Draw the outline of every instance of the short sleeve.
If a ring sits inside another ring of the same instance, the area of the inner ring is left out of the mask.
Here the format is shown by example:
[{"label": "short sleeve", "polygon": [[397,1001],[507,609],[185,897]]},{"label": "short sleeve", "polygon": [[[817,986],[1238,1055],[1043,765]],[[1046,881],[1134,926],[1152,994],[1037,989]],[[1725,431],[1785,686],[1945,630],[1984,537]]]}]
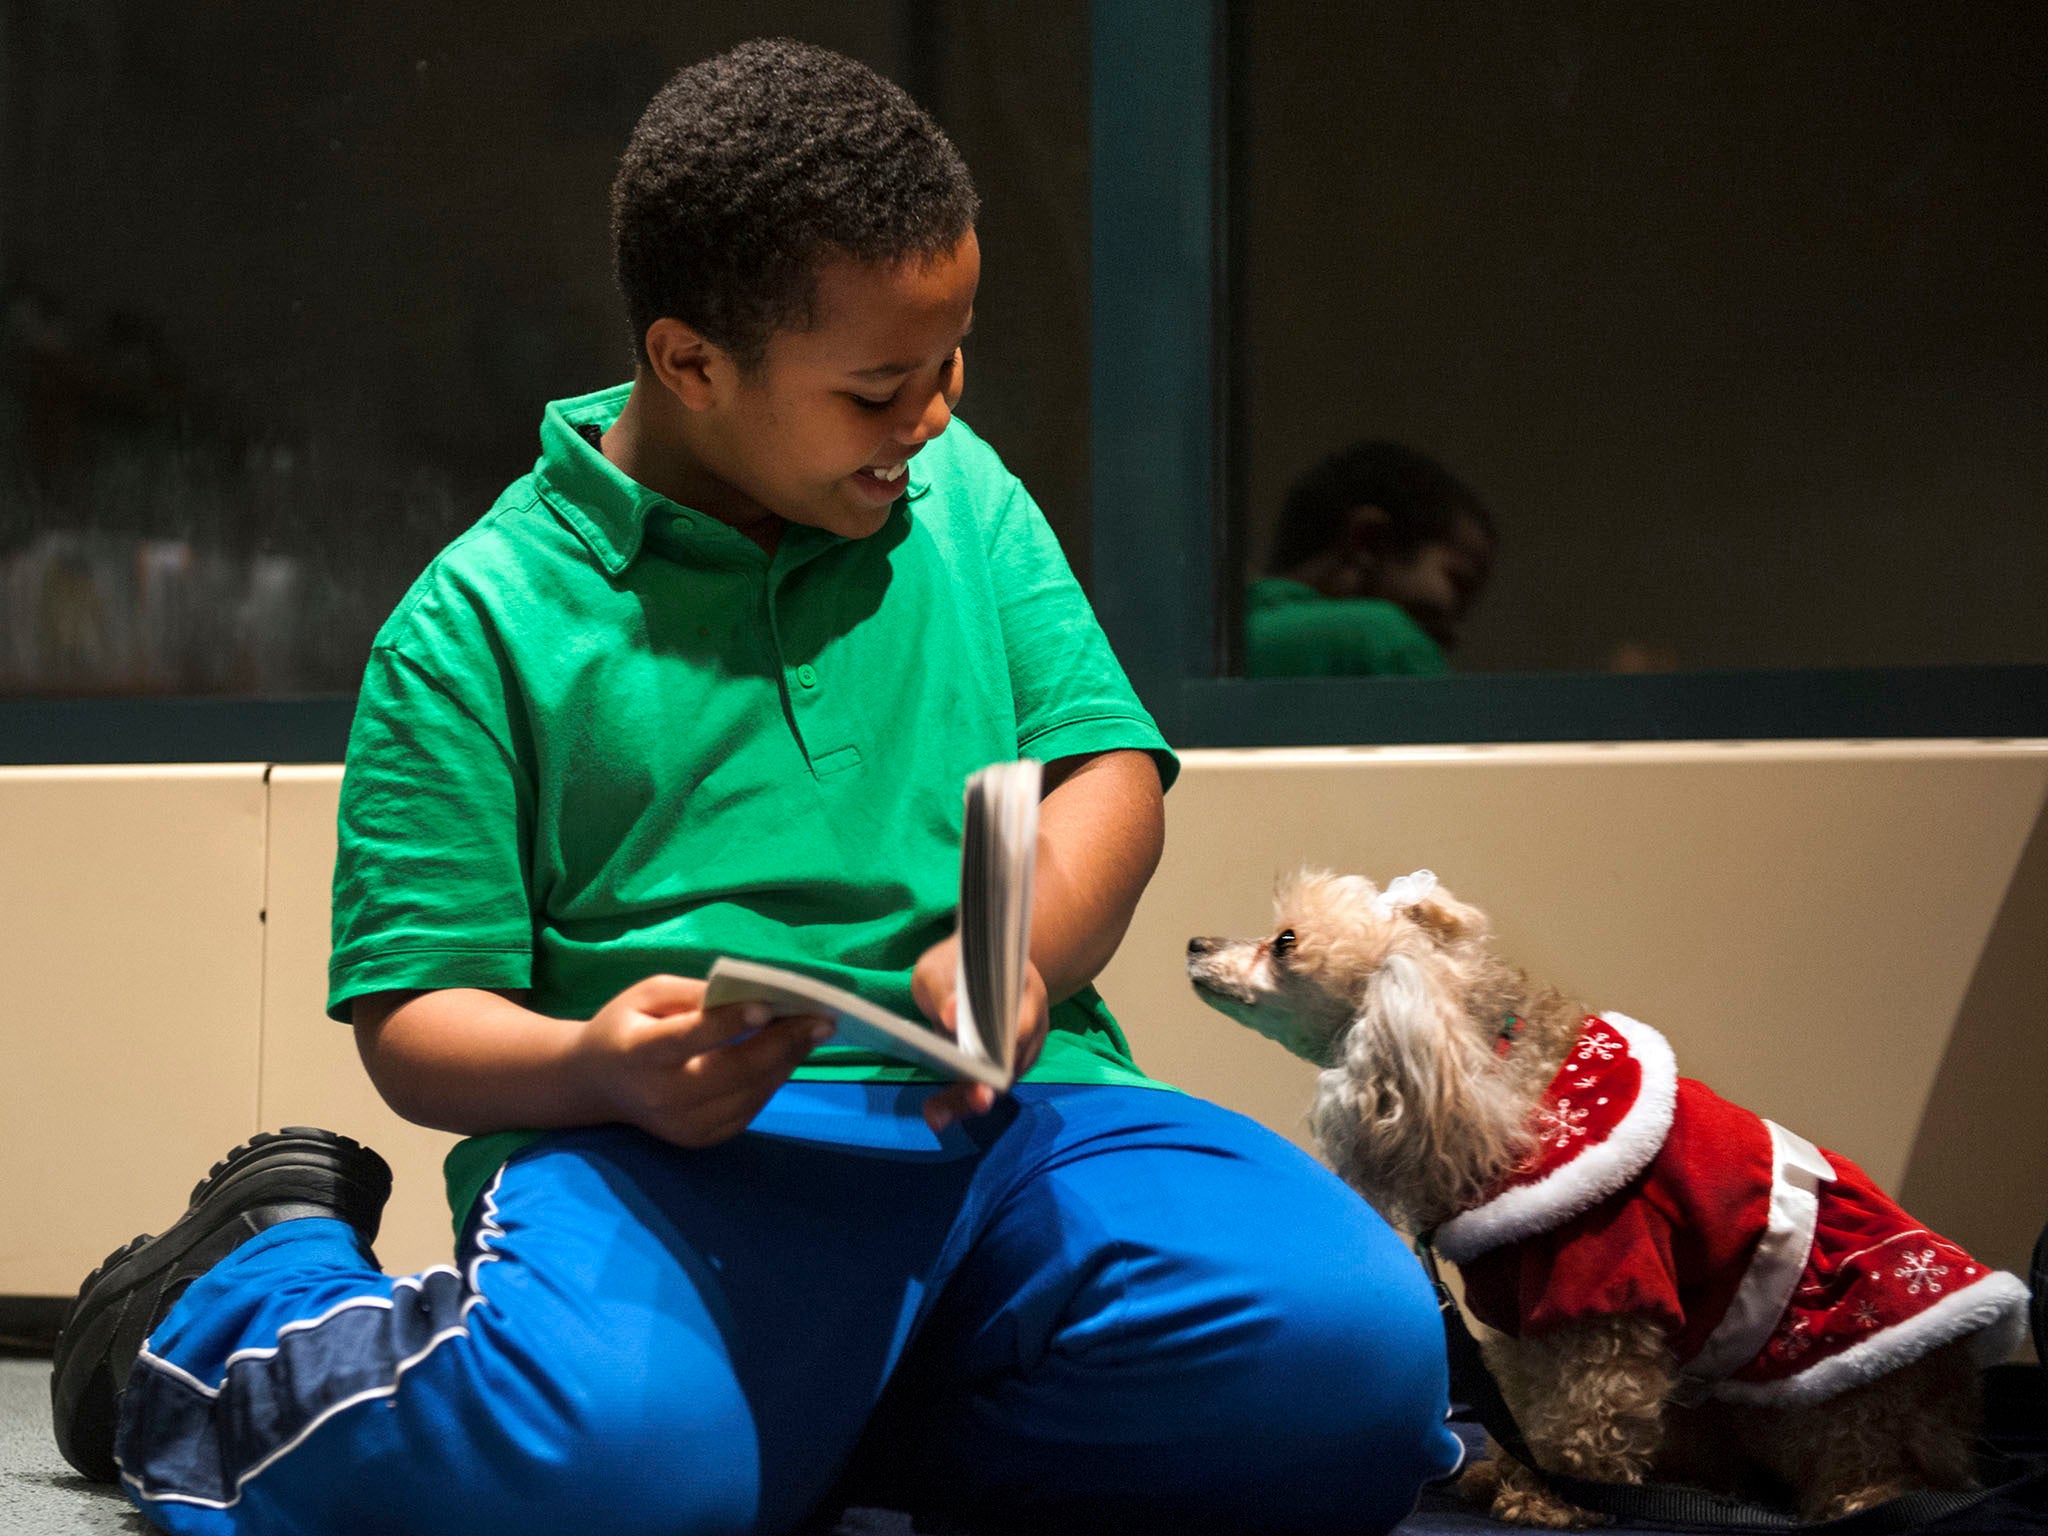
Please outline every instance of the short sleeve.
[{"label": "short sleeve", "polygon": [[533,923],[528,870],[534,797],[531,776],[510,739],[495,679],[446,680],[390,646],[379,645],[369,659],[349,744],[339,815],[327,1012],[346,1022],[352,997],[386,990],[452,987],[524,988],[532,979]]},{"label": "short sleeve", "polygon": [[1443,651],[1402,608],[1382,599],[1312,599],[1250,610],[1246,622],[1246,672],[1255,677],[1438,676],[1450,670]]},{"label": "short sleeve", "polygon": [[1045,761],[1108,750],[1139,749],[1152,754],[1165,787],[1177,776],[1178,763],[1114,655],[1044,516],[1023,486],[1011,476],[1009,490],[994,524],[990,562],[1018,722],[1018,752]]},{"label": "short sleeve", "polygon": [[1368,675],[1397,676],[1442,676],[1450,671],[1444,652],[1406,613],[1391,603],[1372,605],[1379,609],[1363,626],[1358,641],[1363,654],[1355,659],[1355,671]]}]

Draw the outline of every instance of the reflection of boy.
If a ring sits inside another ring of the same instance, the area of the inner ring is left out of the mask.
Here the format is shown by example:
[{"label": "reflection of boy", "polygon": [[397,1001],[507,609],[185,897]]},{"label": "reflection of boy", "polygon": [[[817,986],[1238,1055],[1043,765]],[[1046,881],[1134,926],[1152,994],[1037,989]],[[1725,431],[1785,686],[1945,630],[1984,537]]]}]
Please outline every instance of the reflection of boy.
[{"label": "reflection of boy", "polygon": [[[372,1155],[322,1133],[301,1132],[247,1151],[208,1179],[195,1207],[82,1296],[65,1340],[88,1336],[121,1304],[203,1272],[168,1316],[139,1300],[100,1365],[61,1344],[57,1363],[58,1437],[90,1471],[95,1383],[115,1380],[148,1326],[120,1411],[121,1471],[133,1498],[165,1530],[789,1530],[852,1464],[878,1497],[1022,1511],[1056,1530],[1101,1516],[1180,1529],[1383,1529],[1453,1463],[1439,1325],[1412,1262],[1388,1228],[1304,1155],[1240,1117],[1148,1082],[1089,981],[1108,959],[1159,853],[1161,781],[1175,761],[1129,689],[1039,513],[992,452],[952,417],[978,272],[974,194],[951,147],[906,96],[848,60],[793,44],[758,44],[677,77],[637,128],[615,190],[615,242],[640,357],[632,386],[549,406],[537,468],[429,568],[378,638],[360,704],[344,789],[330,1005],[357,1035],[379,1089],[403,1114],[473,1135],[449,1159],[460,1267],[391,1280],[367,1256],[382,1193]],[[804,966],[898,1008],[950,1023],[961,780],[992,759],[1047,759],[1024,1059],[1027,1079],[997,1106],[986,1091],[842,1049],[813,1050],[815,1022],[703,1009],[694,977],[722,951]]]},{"label": "reflection of boy", "polygon": [[1253,584],[1246,595],[1246,674],[1253,676],[1315,676],[1443,673],[1462,622],[1487,580],[1496,546],[1492,520],[1480,499],[1432,458],[1398,444],[1367,440],[1332,454],[1296,482],[1284,501],[1271,564],[1275,574]]}]

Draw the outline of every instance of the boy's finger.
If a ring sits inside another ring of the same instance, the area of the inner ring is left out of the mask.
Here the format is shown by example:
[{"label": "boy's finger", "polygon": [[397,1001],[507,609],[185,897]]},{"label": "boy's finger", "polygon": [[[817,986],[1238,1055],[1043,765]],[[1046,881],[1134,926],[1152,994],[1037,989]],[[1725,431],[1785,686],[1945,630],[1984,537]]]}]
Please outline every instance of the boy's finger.
[{"label": "boy's finger", "polygon": [[765,1098],[741,1102],[735,1098],[722,1101],[712,1109],[696,1108],[678,1117],[671,1125],[656,1128],[656,1133],[674,1144],[688,1148],[708,1148],[729,1140],[746,1129],[765,1103]]},{"label": "boy's finger", "polygon": [[703,1011],[703,1017],[722,1031],[728,1031],[734,1036],[766,1025],[776,1018],[775,1009],[766,1001],[753,1000],[726,1003]]},{"label": "boy's finger", "polygon": [[808,1014],[765,1022],[754,1033],[693,1057],[687,1066],[707,1100],[765,1083],[771,1093],[817,1045],[829,1038],[834,1028],[830,1020]]},{"label": "boy's finger", "polygon": [[1049,1016],[1041,1012],[1020,1034],[1015,1044],[1015,1051],[1012,1067],[1017,1076],[1022,1076],[1038,1059],[1048,1031]]},{"label": "boy's finger", "polygon": [[923,1111],[927,1126],[936,1133],[958,1120],[982,1115],[994,1107],[995,1092],[985,1085],[973,1083],[956,1083],[937,1092],[926,1101]]},{"label": "boy's finger", "polygon": [[923,1107],[923,1116],[929,1128],[935,1133],[940,1133],[961,1117],[964,1107],[962,1092],[959,1086],[941,1090],[927,1099]]},{"label": "boy's finger", "polygon": [[707,984],[700,979],[664,974],[656,974],[644,978],[631,989],[629,994],[631,1006],[649,1015],[664,1016],[695,1010],[700,1006]]},{"label": "boy's finger", "polygon": [[773,1012],[766,1003],[756,1001],[731,1004],[687,1016],[664,1017],[657,1014],[652,1016],[671,1026],[676,1036],[685,1042],[693,1056],[720,1049],[770,1024]]},{"label": "boy's finger", "polygon": [[765,1082],[742,1085],[711,1099],[692,1104],[677,1114],[672,1138],[685,1145],[704,1146],[715,1145],[747,1129],[780,1086],[779,1080]]}]

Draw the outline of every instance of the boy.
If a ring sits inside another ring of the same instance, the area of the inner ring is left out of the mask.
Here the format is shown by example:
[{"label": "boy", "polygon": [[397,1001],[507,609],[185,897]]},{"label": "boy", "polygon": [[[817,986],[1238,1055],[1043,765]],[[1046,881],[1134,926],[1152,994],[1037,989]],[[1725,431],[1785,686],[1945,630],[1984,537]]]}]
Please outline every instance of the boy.
[{"label": "boy", "polygon": [[1490,574],[1497,540],[1491,518],[1480,498],[1434,459],[1398,443],[1363,440],[1328,456],[1292,485],[1283,504],[1272,556],[1273,575],[1253,584],[1246,595],[1246,673],[1251,676],[1434,675],[1448,671],[1446,655]]},{"label": "boy", "polygon": [[[631,386],[548,407],[539,465],[428,569],[380,635],[365,677],[343,791],[330,996],[385,1098],[410,1118],[472,1135],[448,1159],[459,1267],[388,1279],[368,1252],[389,1175],[371,1152],[317,1130],[259,1139],[216,1167],[179,1223],[96,1272],[67,1320],[53,1378],[59,1441],[81,1471],[119,1474],[135,1503],[166,1531],[788,1531],[853,1467],[874,1496],[1020,1514],[1054,1530],[1105,1522],[1274,1530],[1383,1529],[1452,1464],[1438,1320],[1405,1250],[1363,1205],[1278,1137],[1143,1078],[1093,988],[1158,857],[1169,753],[1114,663],[1039,513],[989,450],[952,419],[979,265],[973,191],[952,147],[906,96],[851,61],[793,43],[760,43],[685,70],[658,95],[632,137],[614,191],[614,249],[638,352]],[[1022,753],[1047,760],[1021,1083],[1006,1100],[817,1041],[820,1023],[701,1008],[703,968],[720,952],[795,964],[946,1025],[954,1014],[951,909],[965,774]]]}]

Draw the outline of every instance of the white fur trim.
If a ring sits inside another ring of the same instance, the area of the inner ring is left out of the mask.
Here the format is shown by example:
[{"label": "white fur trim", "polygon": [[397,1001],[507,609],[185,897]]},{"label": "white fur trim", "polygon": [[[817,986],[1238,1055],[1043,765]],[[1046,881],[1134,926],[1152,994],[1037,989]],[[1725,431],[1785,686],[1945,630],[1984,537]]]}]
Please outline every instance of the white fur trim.
[{"label": "white fur trim", "polygon": [[1773,1165],[1771,1194],[1765,1229],[1732,1301],[1698,1354],[1685,1366],[1684,1375],[1698,1382],[1719,1381],[1745,1366],[1766,1346],[1784,1314],[1810,1256],[1817,1215],[1819,1185],[1834,1179],[1834,1169],[1816,1146],[1774,1122],[1765,1119],[1772,1141]]},{"label": "white fur trim", "polygon": [[1617,1012],[1597,1015],[1621,1035],[1642,1073],[1638,1096],[1610,1135],[1534,1183],[1517,1185],[1441,1224],[1433,1240],[1442,1257],[1461,1264],[1494,1248],[1555,1228],[1605,1199],[1635,1178],[1655,1158],[1669,1133],[1675,1110],[1676,1072],[1674,1055],[1659,1031]]},{"label": "white fur trim", "polygon": [[1980,1363],[1993,1363],[2009,1354],[2018,1341],[2029,1296],[2028,1286],[2015,1275],[1990,1270],[1979,1279],[1941,1299],[1923,1311],[1834,1356],[1822,1360],[1788,1378],[1767,1382],[1722,1381],[1711,1387],[1711,1395],[1727,1401],[1783,1407],[1811,1405],[1903,1367],[1947,1343],[1974,1332],[1973,1351]]}]

